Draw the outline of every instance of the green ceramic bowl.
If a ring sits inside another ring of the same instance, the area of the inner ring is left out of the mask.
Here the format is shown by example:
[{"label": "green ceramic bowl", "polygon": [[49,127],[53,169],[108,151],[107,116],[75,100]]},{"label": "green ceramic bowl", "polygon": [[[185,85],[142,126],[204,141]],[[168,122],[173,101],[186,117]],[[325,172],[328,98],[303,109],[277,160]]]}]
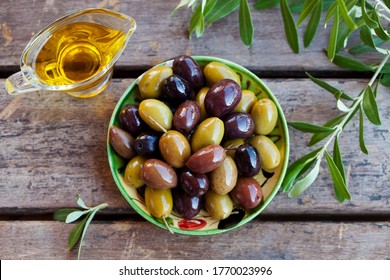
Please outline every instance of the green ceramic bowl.
[{"label": "green ceramic bowl", "polygon": [[[259,206],[249,211],[245,211],[237,207],[233,211],[233,212],[227,219],[220,221],[214,219],[203,209],[193,220],[185,220],[173,210],[171,214],[166,220],[170,228],[173,232],[187,235],[209,235],[221,233],[235,229],[247,223],[260,214],[268,205],[277,193],[280,187],[284,177],[288,163],[289,153],[289,143],[288,130],[284,114],[276,98],[265,84],[255,75],[244,67],[229,61],[215,57],[199,56],[192,57],[200,64],[202,68],[210,62],[217,61],[227,65],[241,76],[242,88],[251,90],[256,94],[258,98],[267,97],[273,100],[277,107],[279,115],[276,127],[268,136],[273,140],[279,149],[281,154],[281,164],[275,169],[267,172],[263,170],[255,177],[262,186],[264,196],[262,201]],[[131,188],[123,181],[123,172],[126,166],[127,162],[117,155],[107,141],[108,159],[112,175],[119,190],[127,201],[132,207],[138,213],[153,224],[162,228],[167,229],[163,220],[156,218],[151,215],[146,207],[142,192],[138,189]],[[136,97],[139,96],[138,88],[139,76],[129,87],[124,93],[116,105],[109,123],[109,128],[113,125],[119,126],[118,121],[118,117],[121,110],[125,105],[138,103]],[[172,59],[161,64],[172,66]]]}]

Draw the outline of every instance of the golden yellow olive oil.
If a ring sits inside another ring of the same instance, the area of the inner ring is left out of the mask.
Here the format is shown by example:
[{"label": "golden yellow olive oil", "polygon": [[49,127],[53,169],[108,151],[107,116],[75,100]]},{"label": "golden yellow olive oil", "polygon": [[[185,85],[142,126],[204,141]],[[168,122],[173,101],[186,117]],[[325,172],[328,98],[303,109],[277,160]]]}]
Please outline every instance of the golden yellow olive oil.
[{"label": "golden yellow olive oil", "polygon": [[109,64],[112,59],[123,46],[127,36],[120,30],[114,30],[98,24],[85,22],[78,22],[66,25],[54,31],[49,40],[44,44],[37,57],[35,63],[35,71],[43,83],[50,85],[69,85],[77,83],[92,77]]}]

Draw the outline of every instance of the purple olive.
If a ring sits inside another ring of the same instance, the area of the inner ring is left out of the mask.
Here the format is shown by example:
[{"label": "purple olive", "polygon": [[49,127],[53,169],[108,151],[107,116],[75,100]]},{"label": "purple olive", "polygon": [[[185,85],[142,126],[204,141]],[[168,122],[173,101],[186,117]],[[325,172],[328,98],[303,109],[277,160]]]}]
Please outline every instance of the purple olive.
[{"label": "purple olive", "polygon": [[244,144],[240,146],[236,149],[235,156],[235,162],[238,170],[241,176],[246,177],[252,177],[256,175],[260,170],[260,157],[258,152],[256,148],[250,144]]},{"label": "purple olive", "polygon": [[209,180],[206,174],[202,174],[194,173],[188,170],[186,170],[181,173],[180,178],[180,184],[182,188],[188,195],[193,196],[201,196],[205,194],[209,188]]},{"label": "purple olive", "polygon": [[200,119],[200,107],[198,103],[194,101],[190,100],[186,100],[188,101],[183,102],[177,109],[173,117],[173,125],[176,130],[184,134],[186,134],[190,133],[193,128],[197,125]]},{"label": "purple olive", "polygon": [[243,113],[239,112],[232,112],[234,113],[229,113],[224,119],[223,118],[225,131],[224,136],[228,139],[246,139],[253,135],[254,129],[254,123],[253,119],[250,114]]},{"label": "purple olive", "polygon": [[135,150],[134,152],[133,145],[134,139],[129,133],[124,130],[120,128],[115,126],[111,126],[109,130],[109,142],[110,144],[117,154],[126,159],[130,159],[136,155]]},{"label": "purple olive", "polygon": [[185,80],[179,76],[174,74],[170,76],[164,81],[163,88],[163,90],[166,96],[171,100],[177,103],[178,103],[182,102],[186,100],[190,100],[195,98],[195,93],[193,87]]},{"label": "purple olive", "polygon": [[234,109],[240,101],[242,96],[242,91],[239,85],[234,81],[230,79],[225,79],[219,81],[212,86],[207,93],[204,101],[205,109],[208,115],[212,117],[222,117]]},{"label": "purple olive", "polygon": [[186,163],[186,165],[192,172],[197,173],[207,173],[212,171],[222,164],[226,157],[226,152],[224,148],[220,145],[212,144],[198,150],[193,154],[189,158]]},{"label": "purple olive", "polygon": [[246,209],[250,209],[254,208],[259,205],[263,197],[262,189],[258,181],[253,178],[245,178],[243,177],[238,179],[235,187],[230,193],[231,197],[242,207]]},{"label": "purple olive", "polygon": [[128,132],[134,137],[138,135],[146,128],[146,124],[144,122],[141,118],[138,111],[138,105],[125,105],[127,106],[123,107],[119,114],[118,120],[119,120],[120,127]]},{"label": "purple olive", "polygon": [[191,57],[186,55],[182,55],[175,58],[172,65],[173,73],[176,74],[186,80],[193,87],[195,91],[199,90],[204,84],[204,75],[202,70],[199,64]]},{"label": "purple olive", "polygon": [[182,189],[178,187],[174,189],[173,190],[173,206],[176,211],[180,214],[181,214],[184,219],[191,219],[195,217],[201,210],[203,206],[203,198],[201,197],[195,196],[191,196],[188,194]]},{"label": "purple olive", "polygon": [[157,157],[160,155],[159,148],[159,142],[161,134],[151,130],[149,131],[144,132],[137,137],[134,142],[134,149],[139,155],[150,158],[153,157]]}]

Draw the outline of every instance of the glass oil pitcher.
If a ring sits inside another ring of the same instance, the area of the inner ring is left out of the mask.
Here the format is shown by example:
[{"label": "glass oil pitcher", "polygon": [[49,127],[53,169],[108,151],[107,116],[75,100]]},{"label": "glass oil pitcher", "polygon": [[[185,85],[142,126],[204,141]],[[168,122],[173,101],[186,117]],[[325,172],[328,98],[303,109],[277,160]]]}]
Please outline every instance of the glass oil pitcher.
[{"label": "glass oil pitcher", "polygon": [[8,93],[13,95],[42,90],[63,92],[79,98],[87,98],[97,95],[106,88],[112,76],[113,66],[120,56],[136,27],[134,19],[126,15],[105,9],[86,9],[62,17],[49,25],[33,37],[23,52],[20,61],[21,71],[10,76],[5,82],[5,86]]}]

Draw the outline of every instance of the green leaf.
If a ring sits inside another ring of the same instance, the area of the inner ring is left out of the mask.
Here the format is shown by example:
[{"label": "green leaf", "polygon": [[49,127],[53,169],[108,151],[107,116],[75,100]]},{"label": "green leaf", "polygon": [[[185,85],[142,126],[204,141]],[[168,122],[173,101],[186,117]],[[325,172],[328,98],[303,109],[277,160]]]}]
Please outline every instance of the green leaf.
[{"label": "green leaf", "polygon": [[[329,131],[331,132],[321,133],[315,133],[310,140],[308,145],[311,146],[321,141],[331,134],[334,131]],[[326,122],[323,126],[326,127],[334,127],[334,126],[339,124],[344,118],[346,115],[346,113],[339,115],[332,119]]]},{"label": "green leaf", "polygon": [[78,259],[80,259],[81,253],[82,242],[83,242],[85,236],[89,226],[92,220],[95,215],[101,208],[96,208],[94,211],[90,212],[90,213],[87,217],[87,219],[83,228],[83,229],[81,237],[80,242],[78,253]]},{"label": "green leaf", "polygon": [[[297,1],[292,1],[292,2],[289,6],[291,12],[295,14],[300,14],[303,8],[304,2],[305,1],[299,0]],[[334,0],[323,0],[323,10],[327,10],[334,2]]]},{"label": "green leaf", "polygon": [[339,8],[340,13],[342,17],[348,26],[350,30],[354,30],[358,27],[357,26],[354,21],[349,15],[349,10],[351,9],[348,9],[344,0],[337,0]]},{"label": "green leaf", "polygon": [[204,33],[205,28],[205,24],[203,15],[202,11],[202,7],[203,6],[199,5],[198,6],[194,12],[190,20],[190,31],[189,29],[190,37],[193,32],[194,32],[198,38]]},{"label": "green leaf", "polygon": [[364,26],[362,26],[360,30],[360,38],[362,41],[364,43],[373,49],[377,49],[376,48],[371,32],[370,28],[366,25]]},{"label": "green leaf", "polygon": [[333,151],[333,159],[335,164],[340,172],[341,175],[344,181],[345,182],[346,182],[346,178],[343,161],[342,162],[342,157],[340,152],[339,143],[339,135],[337,135],[334,142]]},{"label": "green leaf", "polygon": [[[336,138],[335,138],[333,150],[333,159],[336,165],[339,170],[344,182],[346,182],[346,179],[344,167],[339,147],[339,142],[338,140],[339,136],[338,134]],[[335,188],[335,191],[336,197],[340,202],[344,202],[345,198],[340,194],[337,188]]]},{"label": "green leaf", "polygon": [[211,12],[218,1],[219,0],[207,0],[203,13],[203,16],[206,17]]},{"label": "green leaf", "polygon": [[370,71],[374,72],[375,70],[374,68],[359,61],[348,57],[337,54],[336,54],[333,60],[333,63],[340,67],[356,71]]},{"label": "green leaf", "polygon": [[319,173],[320,167],[320,159],[317,159],[317,161],[315,165],[311,171],[302,179],[298,181],[293,185],[288,194],[289,198],[295,198],[297,197],[309,187],[313,184],[317,177]]},{"label": "green leaf", "polygon": [[304,21],[313,11],[316,8],[320,1],[318,0],[306,0],[304,3],[300,16],[297,23],[297,26],[300,26]]},{"label": "green leaf", "polygon": [[385,86],[390,86],[390,74],[384,74],[380,80],[381,84]]},{"label": "green leaf", "polygon": [[[348,52],[352,55],[359,55],[368,52],[373,51],[373,48],[363,43],[360,43],[348,49]],[[385,41],[384,41],[378,37],[374,37],[376,38],[373,38],[374,44],[375,46],[379,46],[385,43]]]},{"label": "green leaf", "polygon": [[352,100],[354,99],[342,91],[332,86],[324,81],[319,79],[312,76],[308,73],[306,71],[306,75],[315,83],[324,89],[331,93],[337,98],[341,98],[347,100]]},{"label": "green leaf", "polygon": [[376,28],[374,28],[374,30],[377,36],[383,40],[386,41],[390,40],[390,37],[387,31],[382,27],[380,19],[378,15],[378,14],[377,10],[374,10],[372,14],[372,19],[378,23],[378,27]]},{"label": "green leaf", "polygon": [[325,154],[330,171],[330,172],[334,186],[337,191],[340,195],[346,199],[350,200],[351,196],[348,190],[345,182],[340,172],[332,158],[326,150],[325,149]]},{"label": "green leaf", "polygon": [[170,15],[172,15],[176,13],[179,9],[190,3],[191,0],[181,0],[179,4],[176,7],[171,13]]},{"label": "green leaf", "polygon": [[66,218],[65,223],[71,223],[77,220],[82,216],[87,213],[89,212],[87,211],[82,211],[79,210],[69,213],[67,217]]},{"label": "green leaf", "polygon": [[230,14],[237,9],[240,5],[240,0],[225,0],[223,1],[219,0],[213,7],[211,11],[205,16],[205,25],[209,25],[216,21],[225,17]]},{"label": "green leaf", "polygon": [[254,8],[258,10],[262,10],[271,8],[275,7],[279,4],[279,0],[257,0],[254,5]]},{"label": "green leaf", "polygon": [[328,45],[328,50],[327,55],[330,61],[333,61],[334,58],[336,53],[337,40],[339,25],[339,8],[340,7],[336,6],[336,10],[334,18],[329,40]]},{"label": "green leaf", "polygon": [[370,86],[368,84],[364,91],[363,101],[362,103],[365,114],[370,122],[374,124],[375,125],[381,125],[381,124],[378,107],[377,104],[376,99]]},{"label": "green leaf", "polygon": [[322,126],[318,126],[313,124],[302,122],[288,122],[288,126],[289,125],[296,129],[304,132],[313,133],[317,133],[330,132],[334,131],[334,128],[326,127]]},{"label": "green leaf", "polygon": [[88,210],[86,209],[90,209],[90,207],[88,207],[78,194],[77,197],[76,203],[82,208]]},{"label": "green leaf", "polygon": [[383,1],[388,8],[390,9],[390,0],[383,0]]},{"label": "green leaf", "polygon": [[348,112],[352,109],[347,106],[345,104],[341,99],[338,99],[336,103],[337,108],[341,111],[344,112]]},{"label": "green leaf", "polygon": [[363,112],[363,108],[361,104],[360,108],[361,107],[359,111],[360,112],[359,117],[359,143],[361,151],[365,154],[368,154],[368,151],[365,145],[364,136],[364,123]]},{"label": "green leaf", "polygon": [[239,23],[240,33],[242,41],[245,45],[249,46],[251,45],[253,40],[254,32],[253,24],[251,14],[248,3],[248,0],[241,0],[241,2],[239,10]]},{"label": "green leaf", "polygon": [[[335,16],[336,10],[336,9],[338,6],[338,2],[336,1],[334,1],[332,5],[331,4],[326,15],[325,19],[325,23],[327,23],[331,18]],[[345,6],[346,6],[348,11],[352,9],[352,7],[354,7],[358,0],[345,0]]]},{"label": "green leaf", "polygon": [[367,14],[366,7],[366,0],[361,0],[360,3],[361,1],[362,16],[366,24],[371,28],[376,28],[378,27],[378,23],[374,20]]},{"label": "green leaf", "polygon": [[72,250],[73,248],[77,243],[79,241],[83,231],[84,227],[85,226],[88,219],[89,215],[87,215],[77,224],[74,227],[70,233],[68,239],[68,250]]},{"label": "green leaf", "polygon": [[282,188],[283,192],[286,192],[290,190],[296,178],[300,176],[310,168],[313,163],[322,149],[323,148],[319,148],[303,156],[291,164],[287,169],[285,177],[282,184]]},{"label": "green leaf", "polygon": [[80,209],[76,208],[62,208],[64,209],[60,209],[54,212],[53,217],[54,220],[62,222],[65,222],[66,218],[71,212],[77,211]]},{"label": "green leaf", "polygon": [[281,6],[282,19],[283,19],[285,33],[287,38],[287,40],[291,48],[295,53],[299,53],[299,49],[298,34],[294,19],[292,15],[286,0],[281,0],[280,4]]},{"label": "green leaf", "polygon": [[311,43],[316,33],[321,19],[323,2],[324,1],[320,0],[318,5],[315,8],[312,13],[308,24],[304,34],[304,47],[307,48]]}]

